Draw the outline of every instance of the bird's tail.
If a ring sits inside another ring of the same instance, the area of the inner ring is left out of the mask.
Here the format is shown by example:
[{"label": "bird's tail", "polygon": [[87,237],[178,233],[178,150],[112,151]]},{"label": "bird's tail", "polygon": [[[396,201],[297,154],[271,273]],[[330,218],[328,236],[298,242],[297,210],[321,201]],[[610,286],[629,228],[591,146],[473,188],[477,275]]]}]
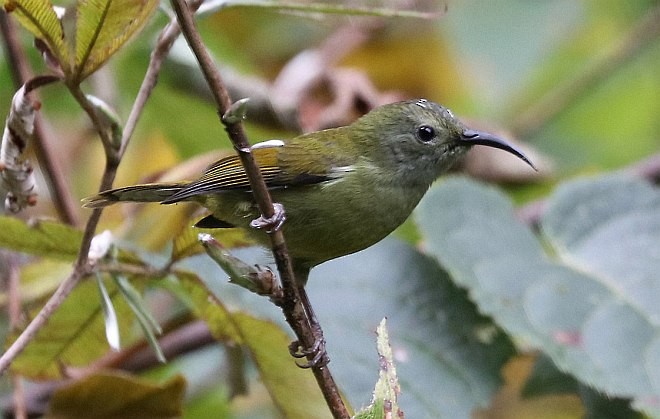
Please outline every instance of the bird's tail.
[{"label": "bird's tail", "polygon": [[187,185],[184,183],[156,183],[152,184],[147,184],[137,185],[109,190],[102,192],[97,195],[83,199],[83,206],[89,208],[101,208],[119,202],[160,202],[168,198],[176,193]]}]

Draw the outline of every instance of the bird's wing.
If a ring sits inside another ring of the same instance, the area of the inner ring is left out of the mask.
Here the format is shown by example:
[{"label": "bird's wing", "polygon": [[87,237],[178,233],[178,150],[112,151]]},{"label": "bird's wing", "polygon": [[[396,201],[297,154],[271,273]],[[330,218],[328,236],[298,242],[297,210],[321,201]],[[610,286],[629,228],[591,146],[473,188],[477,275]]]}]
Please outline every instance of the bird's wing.
[{"label": "bird's wing", "polygon": [[[339,156],[336,151],[326,149],[332,146],[333,141],[308,140],[303,135],[286,143],[275,140],[256,144],[252,148],[252,153],[267,186],[271,189],[314,184],[336,178],[341,169],[349,166],[356,157],[349,152]],[[251,188],[240,158],[236,155],[223,158],[209,166],[203,175],[167,199],[162,203],[174,203],[194,196],[233,190],[243,190],[247,191]],[[331,140],[330,136],[336,133],[330,131],[325,135],[327,140]]]}]

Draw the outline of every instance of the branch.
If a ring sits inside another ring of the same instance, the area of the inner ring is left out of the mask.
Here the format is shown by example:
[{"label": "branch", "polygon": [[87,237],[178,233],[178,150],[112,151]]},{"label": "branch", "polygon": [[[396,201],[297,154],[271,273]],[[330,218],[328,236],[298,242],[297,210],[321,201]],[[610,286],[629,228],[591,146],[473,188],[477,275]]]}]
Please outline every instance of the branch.
[{"label": "branch", "polygon": [[[84,232],[79,253],[72,272],[62,283],[37,315],[0,358],[0,376],[4,373],[9,367],[14,358],[18,356],[32,340],[82,279],[92,271],[93,267],[89,262],[88,255],[91,242],[102,213],[102,209],[95,209],[87,221]],[[168,49],[163,41],[160,45],[165,51],[160,55],[156,54],[156,60],[152,55],[152,63],[146,76],[131,114],[131,128],[125,131],[120,148],[115,147],[96,111],[78,85],[68,85],[70,92],[88,115],[101,138],[106,154],[106,164],[99,188],[100,191],[110,189],[116,175],[117,168],[140,113],[155,83],[160,64]],[[55,191],[53,196],[58,197],[66,196],[70,198],[71,194],[61,194]],[[6,17],[4,11],[0,10],[0,19]],[[175,38],[179,34],[170,33],[166,36]],[[64,179],[64,176],[57,176],[58,179]],[[196,1],[198,7],[201,1]]]},{"label": "branch", "polygon": [[[222,117],[232,108],[232,102],[219,72],[216,68],[195,26],[192,14],[184,0],[171,0],[184,36],[197,59],[217,105],[220,117],[246,171],[255,200],[263,217],[270,220],[276,215],[272,200],[259,168],[254,160],[240,119]],[[314,347],[316,337],[310,321],[311,317],[302,306],[298,287],[293,273],[293,269],[282,231],[277,228],[270,233],[273,254],[279,271],[284,293],[284,300],[281,306],[286,318],[304,347],[309,348]],[[333,378],[326,366],[317,363],[311,367],[315,377],[334,416],[342,418],[349,417]],[[314,354],[310,354],[308,359],[312,361]]]},{"label": "branch", "polygon": [[[156,46],[150,56],[150,61],[142,83],[124,128],[119,153],[120,159],[125,152],[143,109],[146,103],[158,81],[158,76],[163,63],[176,39],[177,39],[181,32],[178,22],[174,16],[160,34]],[[190,3],[190,10],[194,12],[202,4],[203,0],[195,0]]]},{"label": "branch", "polygon": [[[102,211],[101,209],[95,209],[89,218],[85,227],[79,253],[72,272],[60,285],[41,310],[25,329],[0,358],[0,376],[4,373],[13,361],[26,347],[46,324],[48,320],[60,306],[81,280],[91,272],[93,267],[89,262],[88,254]],[[77,85],[69,85],[69,89],[71,93],[91,119],[102,140],[106,154],[106,164],[100,184],[100,191],[111,189],[120,159],[118,150],[113,146],[107,130],[97,114],[95,109]]]},{"label": "branch", "polygon": [[[59,215],[64,222],[74,225],[80,224],[79,206],[74,199],[59,161],[57,157],[54,144],[58,143],[48,131],[44,129],[45,123],[39,112],[35,117],[34,135],[36,156],[42,170],[50,191],[50,196]],[[10,64],[10,67],[16,90],[32,77],[26,58],[16,34],[15,28],[4,10],[0,7],[0,28],[5,43],[7,60]],[[38,101],[35,91],[32,96]]]}]

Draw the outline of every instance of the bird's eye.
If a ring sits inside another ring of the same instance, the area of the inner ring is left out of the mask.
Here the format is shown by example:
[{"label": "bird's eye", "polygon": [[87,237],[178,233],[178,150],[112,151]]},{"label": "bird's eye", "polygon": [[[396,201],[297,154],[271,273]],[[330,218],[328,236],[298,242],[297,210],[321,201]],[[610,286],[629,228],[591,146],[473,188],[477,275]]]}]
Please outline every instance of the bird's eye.
[{"label": "bird's eye", "polygon": [[432,140],[436,135],[435,130],[431,127],[427,125],[421,125],[417,130],[417,136],[421,142],[428,142]]}]

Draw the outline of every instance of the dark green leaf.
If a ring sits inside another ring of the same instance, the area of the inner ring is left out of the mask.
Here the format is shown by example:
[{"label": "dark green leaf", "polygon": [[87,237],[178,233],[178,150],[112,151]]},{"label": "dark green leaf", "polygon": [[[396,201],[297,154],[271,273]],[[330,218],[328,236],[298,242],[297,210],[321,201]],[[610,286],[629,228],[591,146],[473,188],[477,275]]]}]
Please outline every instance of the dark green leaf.
[{"label": "dark green leaf", "polygon": [[443,262],[458,283],[466,287],[483,312],[490,314],[519,341],[541,350],[550,357],[560,369],[575,375],[581,381],[616,397],[634,397],[636,407],[654,411],[653,402],[660,393],[652,366],[658,365],[656,346],[660,330],[656,306],[650,303],[660,295],[653,273],[660,272],[657,244],[660,239],[660,198],[657,191],[640,180],[610,176],[599,179],[578,181],[565,185],[549,199],[548,210],[542,222],[542,228],[551,246],[554,259],[546,254],[528,229],[516,221],[511,205],[503,195],[495,190],[461,179],[450,179],[431,191],[419,208],[418,219],[430,252]]},{"label": "dark green leaf", "polygon": [[552,394],[577,393],[579,387],[578,383],[574,377],[561,371],[556,367],[551,359],[543,355],[536,357],[532,371],[526,381],[521,393],[523,397],[528,398]]},{"label": "dark green leaf", "polygon": [[53,396],[46,417],[53,419],[83,418],[124,419],[144,419],[173,418],[182,416],[182,405],[185,392],[185,380],[179,375],[162,384],[155,384],[149,381],[121,373],[113,372],[105,372],[86,377],[56,391]]}]

